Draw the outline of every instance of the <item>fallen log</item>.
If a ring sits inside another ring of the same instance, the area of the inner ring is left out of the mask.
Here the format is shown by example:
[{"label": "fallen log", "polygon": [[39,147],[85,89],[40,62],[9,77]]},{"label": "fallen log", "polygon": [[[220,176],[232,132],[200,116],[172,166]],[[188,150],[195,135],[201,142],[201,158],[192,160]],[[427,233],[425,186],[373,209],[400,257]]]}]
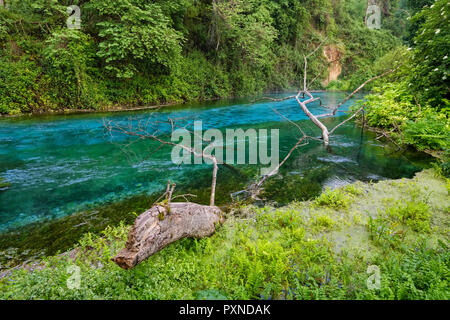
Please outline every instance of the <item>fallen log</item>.
[{"label": "fallen log", "polygon": [[125,248],[120,251],[112,260],[122,268],[127,269],[131,269],[149,257],[162,249],[171,243],[183,238],[196,238],[198,239],[212,235],[216,229],[216,225],[224,222],[224,218],[221,210],[215,206],[206,206],[193,203],[164,203],[154,205],[152,208],[142,214],[138,217],[129,233]]}]

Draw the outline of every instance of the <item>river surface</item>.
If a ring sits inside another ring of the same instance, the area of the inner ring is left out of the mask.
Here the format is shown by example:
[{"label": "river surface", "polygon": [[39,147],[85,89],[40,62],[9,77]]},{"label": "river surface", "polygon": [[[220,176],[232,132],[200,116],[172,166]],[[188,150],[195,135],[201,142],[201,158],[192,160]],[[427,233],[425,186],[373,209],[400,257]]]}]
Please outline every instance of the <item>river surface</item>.
[{"label": "river surface", "polygon": [[[176,119],[203,120],[203,129],[216,128],[222,130],[229,128],[280,129],[280,158],[284,157],[295,143],[299,134],[298,129],[275,112],[273,108],[302,127],[308,134],[319,137],[320,133],[301,111],[295,100],[252,103],[246,100],[234,100],[183,105],[153,110],[134,112],[22,117],[0,119],[0,177],[11,184],[10,189],[0,191],[0,232],[10,231],[36,222],[53,220],[69,216],[81,211],[88,211],[138,195],[158,194],[164,189],[168,179],[176,182],[179,190],[196,192],[199,202],[207,202],[212,168],[208,165],[176,165],[171,160],[171,146],[158,149],[159,145],[153,141],[139,141],[124,135],[110,135],[104,125],[106,120],[124,124],[130,121],[146,120],[151,116],[152,121],[165,121],[169,118]],[[321,188],[339,186],[356,180],[375,181],[390,178],[411,177],[429,164],[429,158],[421,153],[401,153],[377,140],[375,135],[369,132],[362,133],[361,128],[350,122],[337,130],[331,141],[331,149],[327,150],[318,142],[312,142],[296,151],[280,173],[280,177],[292,178],[295,184],[319,183]],[[258,165],[237,165],[235,171],[225,167],[219,168],[218,205],[230,202],[230,193],[240,190],[259,175]],[[345,96],[340,93],[317,93],[327,106],[335,105]],[[267,194],[280,204],[286,201],[286,194],[277,194],[277,187],[273,187]],[[342,111],[337,117],[323,120],[330,127],[346,118]],[[305,192],[305,186],[298,185],[302,200],[315,195]],[[328,111],[317,104],[310,109],[315,115]],[[354,103],[355,99],[347,102],[341,110],[346,110]],[[293,199],[297,199],[295,187],[290,192]],[[299,177],[310,180],[294,180]]]}]

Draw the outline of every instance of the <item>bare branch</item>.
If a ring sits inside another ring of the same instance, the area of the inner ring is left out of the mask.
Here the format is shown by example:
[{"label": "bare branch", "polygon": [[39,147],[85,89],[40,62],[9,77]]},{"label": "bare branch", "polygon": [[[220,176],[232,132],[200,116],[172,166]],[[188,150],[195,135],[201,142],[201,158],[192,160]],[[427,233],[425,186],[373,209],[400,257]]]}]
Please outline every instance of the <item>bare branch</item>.
[{"label": "bare branch", "polygon": [[316,53],[323,45],[327,40],[329,38],[325,37],[325,39],[320,43],[318,47],[314,48],[316,49],[314,50],[305,57],[308,58]]},{"label": "bare branch", "polygon": [[172,200],[174,200],[178,198],[182,198],[187,202],[188,202],[190,201],[186,198],[189,197],[197,197],[196,195],[192,194],[181,194],[183,195],[178,195],[172,198]]},{"label": "bare branch", "polygon": [[335,107],[332,113],[332,115],[335,115],[339,108],[350,99],[357,93],[362,89],[364,88],[364,86],[371,82],[387,75],[397,70],[399,68],[395,68],[393,69],[387,70],[387,71],[381,74],[371,78],[367,80],[362,84],[355,90],[350,94]]},{"label": "bare branch", "polygon": [[[213,173],[211,189],[210,205],[214,207],[215,199],[215,193],[217,180],[218,164],[217,158],[213,155],[205,153],[205,149],[200,152],[198,152],[193,148],[185,146],[181,144],[177,144],[171,141],[166,141],[159,133],[160,129],[155,129],[152,134],[149,130],[149,126],[153,130],[149,124],[149,123],[154,125],[164,123],[170,125],[172,134],[178,126],[175,124],[174,119],[168,118],[167,122],[155,121],[151,123],[147,120],[145,127],[139,120],[136,126],[133,126],[131,119],[127,126],[121,126],[120,124],[114,123],[108,120],[104,120],[104,125],[105,127],[111,135],[115,132],[135,137],[139,139],[151,139],[158,142],[162,145],[166,145],[177,146],[199,158],[203,158],[210,159],[213,164]],[[170,189],[170,180],[165,195],[169,196],[168,200],[169,202],[175,187],[175,183]],[[187,124],[183,129],[190,133],[186,128]],[[194,130],[194,134],[198,135]],[[205,141],[202,136],[202,141]]]},{"label": "bare branch", "polygon": [[255,101],[255,102],[259,100],[270,100],[272,101],[279,102],[287,100],[294,99],[295,97],[295,95],[291,95],[293,96],[290,96],[282,98],[277,98],[279,99],[275,98],[267,97],[262,97],[262,98]]},{"label": "bare branch", "polygon": [[343,121],[332,129],[329,133],[331,136],[334,132],[334,131],[343,125],[357,116],[360,112],[364,110],[364,107],[362,107],[357,111],[352,115],[352,116],[347,119]]},{"label": "bare branch", "polygon": [[282,114],[277,110],[275,108],[271,107],[272,110],[286,120],[297,128],[303,135],[303,136],[307,136],[306,135],[300,126]]},{"label": "bare branch", "polygon": [[[281,167],[290,157],[295,150],[300,147],[303,146],[307,145],[309,143],[307,140],[308,137],[304,136],[305,137],[300,138],[297,142],[285,157],[278,165],[275,169],[274,169],[268,174],[263,177],[259,182],[255,184],[249,189],[253,191],[252,194],[258,193],[261,187],[267,179],[278,173],[278,172]],[[306,142],[302,144],[305,140],[306,140]]]}]

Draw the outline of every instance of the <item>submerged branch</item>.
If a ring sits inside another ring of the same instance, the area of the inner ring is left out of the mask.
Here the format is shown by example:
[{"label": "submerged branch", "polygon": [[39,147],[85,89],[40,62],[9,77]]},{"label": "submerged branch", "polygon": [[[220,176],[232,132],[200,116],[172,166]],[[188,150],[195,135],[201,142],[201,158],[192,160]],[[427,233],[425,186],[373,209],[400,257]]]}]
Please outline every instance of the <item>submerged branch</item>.
[{"label": "submerged branch", "polygon": [[364,107],[362,107],[358,110],[351,116],[345,120],[343,121],[332,129],[329,133],[331,136],[334,132],[334,131],[340,127],[354,118],[362,111],[364,110]]}]

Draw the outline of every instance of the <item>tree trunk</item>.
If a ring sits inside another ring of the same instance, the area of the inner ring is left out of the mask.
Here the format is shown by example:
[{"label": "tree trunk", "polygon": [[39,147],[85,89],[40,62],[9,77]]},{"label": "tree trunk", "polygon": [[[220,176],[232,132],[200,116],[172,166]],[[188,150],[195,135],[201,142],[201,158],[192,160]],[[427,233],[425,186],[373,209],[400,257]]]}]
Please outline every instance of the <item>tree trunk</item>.
[{"label": "tree trunk", "polygon": [[183,238],[201,238],[213,235],[216,229],[216,225],[224,222],[222,212],[218,207],[212,206],[207,206],[191,203],[172,203],[169,205],[162,205],[158,204],[142,214],[138,217],[129,233],[126,245],[112,260],[121,267],[125,269],[131,269],[155,253],[159,251],[171,243]]},{"label": "tree trunk", "polygon": [[300,101],[299,97],[297,95],[296,99],[303,111],[315,125],[321,129],[323,141],[325,146],[329,146],[329,132],[326,126],[320,121],[311,113],[307,107],[305,102]]},{"label": "tree trunk", "polygon": [[217,180],[218,164],[216,159],[214,156],[213,161],[213,172],[211,188],[210,205],[212,208],[215,204],[215,195]]}]

